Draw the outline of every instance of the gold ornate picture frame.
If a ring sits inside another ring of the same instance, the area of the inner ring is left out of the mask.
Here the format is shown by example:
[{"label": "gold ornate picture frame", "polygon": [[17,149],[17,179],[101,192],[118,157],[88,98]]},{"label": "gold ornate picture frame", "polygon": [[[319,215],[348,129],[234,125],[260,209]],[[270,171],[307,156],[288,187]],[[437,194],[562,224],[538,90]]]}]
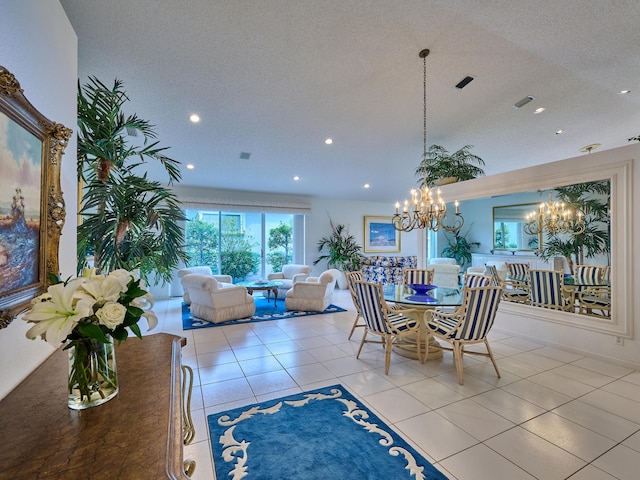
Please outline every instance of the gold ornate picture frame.
[{"label": "gold ornate picture frame", "polygon": [[60,184],[61,159],[73,131],[49,120],[28,101],[14,75],[0,65],[0,329],[8,326],[15,316],[26,308],[31,300],[45,291],[50,284],[48,274],[59,275],[58,251],[60,238],[65,219],[65,206]]}]

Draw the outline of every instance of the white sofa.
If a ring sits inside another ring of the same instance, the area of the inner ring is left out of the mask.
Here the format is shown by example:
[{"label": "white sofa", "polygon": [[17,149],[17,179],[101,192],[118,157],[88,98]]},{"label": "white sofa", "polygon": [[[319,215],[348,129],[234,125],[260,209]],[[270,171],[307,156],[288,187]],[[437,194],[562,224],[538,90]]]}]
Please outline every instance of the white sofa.
[{"label": "white sofa", "polygon": [[286,292],[285,301],[286,310],[313,311],[323,311],[331,304],[334,290],[340,272],[335,269],[329,269],[321,274],[319,277],[308,277],[306,280],[294,283],[291,289]]},{"label": "white sofa", "polygon": [[232,284],[232,277],[229,275],[212,275],[212,269],[208,266],[197,266],[193,267],[190,267],[178,270],[177,276],[181,281],[182,286],[183,290],[183,300],[186,305],[190,305],[191,303],[190,297],[188,289],[183,280],[186,275],[193,274],[197,274],[202,275],[211,276],[219,282],[223,282],[225,283]]},{"label": "white sofa", "polygon": [[282,271],[268,274],[267,279],[271,281],[278,281],[282,283],[278,288],[278,294],[277,298],[281,299],[285,298],[288,290],[292,288],[293,284],[300,281],[304,281],[311,274],[311,267],[306,265],[294,264],[287,264],[282,267]]},{"label": "white sofa", "polygon": [[183,277],[183,283],[188,289],[191,302],[190,309],[192,316],[214,323],[221,323],[227,321],[250,317],[255,313],[255,305],[253,297],[247,293],[247,288],[224,282],[218,282],[213,276],[196,274],[188,274]]}]

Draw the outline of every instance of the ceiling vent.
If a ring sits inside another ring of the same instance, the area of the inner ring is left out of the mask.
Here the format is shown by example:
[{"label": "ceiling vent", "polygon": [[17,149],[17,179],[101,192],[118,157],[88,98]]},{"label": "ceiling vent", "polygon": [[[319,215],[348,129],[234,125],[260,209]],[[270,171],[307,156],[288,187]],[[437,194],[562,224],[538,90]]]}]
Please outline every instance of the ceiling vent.
[{"label": "ceiling vent", "polygon": [[249,160],[251,155],[251,153],[247,152],[241,152],[239,158],[242,160]]},{"label": "ceiling vent", "polygon": [[517,102],[513,105],[513,107],[518,108],[520,108],[534,100],[535,98],[536,97],[530,95],[526,97]]},{"label": "ceiling vent", "polygon": [[455,88],[459,89],[463,89],[466,86],[472,81],[474,80],[474,77],[468,76],[466,76],[459,82],[455,85]]}]

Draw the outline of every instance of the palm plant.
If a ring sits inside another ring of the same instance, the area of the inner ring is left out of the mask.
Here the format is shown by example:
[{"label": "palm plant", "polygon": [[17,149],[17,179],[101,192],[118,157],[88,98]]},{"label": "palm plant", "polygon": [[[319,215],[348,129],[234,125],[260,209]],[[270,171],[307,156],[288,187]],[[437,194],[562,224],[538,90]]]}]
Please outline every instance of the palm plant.
[{"label": "palm plant", "polygon": [[568,234],[547,234],[544,246],[541,251],[541,257],[547,259],[554,256],[562,256],[566,258],[571,272],[573,272],[575,264],[584,264],[585,258],[590,258],[600,254],[610,255],[610,184],[608,180],[582,183],[555,188],[556,196],[573,211],[581,210],[584,214],[585,230],[581,233],[576,235]]},{"label": "palm plant", "polygon": [[469,231],[466,234],[462,235],[458,231],[453,234],[453,238],[449,237],[449,244],[442,251],[442,256],[455,259],[457,264],[463,267],[472,261],[472,257],[471,252],[472,248],[480,246],[479,242],[469,242],[466,237]]},{"label": "palm plant", "polygon": [[439,180],[450,177],[455,178],[459,181],[469,180],[484,175],[484,171],[481,167],[485,165],[483,159],[476,155],[469,152],[473,145],[467,145],[452,153],[442,146],[438,145],[431,145],[427,151],[423,154],[423,158],[416,169],[415,174],[419,181],[420,187],[426,183],[429,187],[435,186]]},{"label": "palm plant", "polygon": [[354,236],[348,233],[346,226],[341,224],[335,226],[330,219],[331,233],[329,236],[321,238],[318,242],[318,251],[327,250],[327,253],[319,256],[313,263],[315,265],[324,260],[326,260],[329,267],[344,271],[354,271],[359,269],[363,256],[361,252],[361,247],[356,241]]},{"label": "palm plant", "polygon": [[[82,187],[81,210],[82,221],[78,228],[78,273],[82,269],[88,255],[93,255],[95,266],[101,271],[123,268],[130,270],[138,268],[146,279],[154,271],[157,280],[170,281],[173,269],[189,259],[184,250],[184,234],[177,222],[185,219],[178,200],[171,190],[159,182],[148,179],[146,173],[140,174],[149,160],[160,162],[169,176],[169,185],[180,180],[179,162],[162,154],[169,147],[159,147],[153,125],[134,114],[125,117],[123,106],[129,100],[123,88],[123,83],[116,78],[111,89],[94,77],[90,77],[89,82],[78,90],[78,135],[77,168],[78,180]],[[132,144],[127,136],[142,136],[141,146]]]}]

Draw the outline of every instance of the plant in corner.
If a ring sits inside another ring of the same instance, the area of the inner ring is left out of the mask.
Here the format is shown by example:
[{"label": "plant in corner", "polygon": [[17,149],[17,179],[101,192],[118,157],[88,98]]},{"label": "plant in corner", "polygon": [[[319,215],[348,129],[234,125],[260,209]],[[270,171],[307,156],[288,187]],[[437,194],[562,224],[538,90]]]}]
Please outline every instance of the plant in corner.
[{"label": "plant in corner", "polygon": [[338,282],[340,288],[346,288],[346,279],[344,276],[344,271],[354,271],[360,269],[361,262],[363,258],[361,246],[357,243],[354,236],[348,233],[346,226],[341,224],[334,225],[330,218],[331,234],[322,238],[318,242],[318,251],[322,253],[324,251],[328,252],[319,256],[313,263],[315,265],[322,261],[326,260],[329,268],[335,268],[339,270],[343,273]]},{"label": "plant in corner", "polygon": [[461,235],[459,231],[455,232],[452,236],[448,234],[449,245],[442,250],[442,256],[455,259],[457,264],[464,268],[464,266],[472,261],[472,257],[471,252],[472,248],[478,247],[481,242],[469,242],[466,238],[469,232],[468,229],[466,234]]},{"label": "plant in corner", "polygon": [[[145,171],[148,161],[158,161],[169,176],[168,186],[180,180],[179,162],[166,157],[163,152],[169,147],[159,147],[154,126],[134,114],[126,116],[123,111],[124,104],[129,100],[120,81],[116,79],[111,89],[94,77],[90,77],[89,82],[78,89],[78,135],[77,166],[78,180],[82,188],[80,215],[83,219],[78,227],[78,272],[82,271],[88,255],[93,255],[95,265],[99,271],[106,272],[120,268],[128,270],[139,269],[144,279],[154,272],[156,281],[170,282],[172,273],[181,261],[185,262],[189,259],[184,250],[184,233],[178,222],[185,219],[176,196],[168,187],[159,182],[148,179]],[[134,145],[130,139],[140,135]]]},{"label": "plant in corner", "polygon": [[467,145],[452,153],[442,146],[438,145],[431,145],[424,155],[422,160],[414,172],[422,187],[425,182],[430,187],[443,184],[473,179],[484,175],[484,171],[481,167],[485,165],[483,159],[476,155],[469,152],[473,145]]}]

